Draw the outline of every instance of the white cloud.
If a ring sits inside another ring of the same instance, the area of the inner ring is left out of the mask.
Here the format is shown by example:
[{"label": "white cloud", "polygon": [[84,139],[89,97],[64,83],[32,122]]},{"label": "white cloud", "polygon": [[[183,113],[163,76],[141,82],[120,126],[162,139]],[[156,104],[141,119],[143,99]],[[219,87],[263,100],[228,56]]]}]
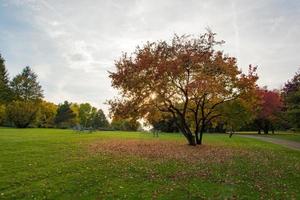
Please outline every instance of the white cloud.
[{"label": "white cloud", "polygon": [[208,26],[218,33],[218,38],[227,41],[223,49],[232,56],[236,56],[241,67],[246,70],[249,64],[259,65],[260,84],[275,88],[280,86],[293,75],[299,65],[300,39],[300,1],[292,0],[287,2],[280,0],[255,1],[251,0],[242,1],[234,0],[228,2],[221,0],[204,1],[192,0],[188,1],[182,0],[143,0],[139,1],[135,0],[117,1],[118,0],[82,1],[68,0],[64,1],[56,0],[7,0],[0,4],[0,9],[10,10],[18,10],[9,16],[25,26],[18,31],[10,24],[4,24],[5,30],[0,30],[0,42],[3,46],[1,52],[6,59],[12,76],[26,65],[31,65],[38,74],[44,89],[46,98],[57,103],[66,99],[70,101],[89,102],[96,106],[103,108],[107,111],[107,106],[103,105],[106,100],[113,97],[116,93],[111,87],[107,71],[113,70],[114,60],[118,59],[122,52],[132,52],[136,46],[150,40],[169,40],[174,33],[183,34],[198,34],[205,31]]}]

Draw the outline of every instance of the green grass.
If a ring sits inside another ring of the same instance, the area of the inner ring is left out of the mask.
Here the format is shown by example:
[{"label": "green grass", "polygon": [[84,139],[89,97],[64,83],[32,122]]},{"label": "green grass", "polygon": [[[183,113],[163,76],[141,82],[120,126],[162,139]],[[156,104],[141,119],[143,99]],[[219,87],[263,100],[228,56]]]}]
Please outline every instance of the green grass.
[{"label": "green grass", "polygon": [[[280,146],[248,138],[234,137],[229,139],[227,135],[215,134],[204,134],[204,144],[214,147],[228,149],[238,153],[220,162],[213,162],[197,159],[198,155],[191,155],[195,161],[191,163],[182,160],[151,158],[131,154],[127,155],[119,155],[105,152],[91,153],[88,148],[90,144],[100,141],[113,141],[119,139],[126,141],[131,139],[145,141],[184,141],[183,137],[178,134],[163,134],[158,138],[153,138],[151,134],[132,132],[100,132],[79,134],[70,130],[44,129],[12,129],[0,128],[0,199],[208,199],[223,199],[227,198],[248,199],[294,199],[300,199],[300,152],[287,149]],[[212,154],[212,158],[220,155]]]}]

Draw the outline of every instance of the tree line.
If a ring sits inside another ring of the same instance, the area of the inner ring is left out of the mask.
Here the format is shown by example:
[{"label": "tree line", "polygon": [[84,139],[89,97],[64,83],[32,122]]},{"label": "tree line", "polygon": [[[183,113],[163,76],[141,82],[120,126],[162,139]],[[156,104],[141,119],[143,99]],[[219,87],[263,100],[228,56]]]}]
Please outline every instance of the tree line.
[{"label": "tree line", "polygon": [[[234,102],[220,106],[223,116],[213,122],[207,125],[206,132],[218,132],[222,133],[240,131],[257,131],[258,134],[269,134],[270,132],[274,134],[276,130],[280,130],[284,131],[289,130],[295,132],[300,130],[300,124],[299,119],[300,115],[299,106],[299,97],[296,92],[286,92],[286,85],[280,90],[268,90],[267,87],[257,88],[256,93],[256,102],[253,102],[252,107],[255,108],[251,111],[245,109],[244,105]],[[165,132],[178,132],[179,130],[176,125],[176,123],[172,117],[164,117],[163,119],[159,118],[152,123],[154,130]],[[298,71],[292,80],[295,80],[295,76],[300,76]]]},{"label": "tree line", "polygon": [[0,53],[0,125],[21,128],[31,127],[50,128],[70,128],[77,127],[81,128],[104,129],[131,130],[137,130],[139,123],[132,123],[125,120],[115,120],[110,124],[103,111],[92,106],[88,103],[71,103],[67,101],[57,105],[51,102],[49,102],[43,99],[44,97],[42,88],[38,81],[38,77],[29,66],[25,67],[20,74],[17,74],[11,81],[9,78],[4,59]]}]

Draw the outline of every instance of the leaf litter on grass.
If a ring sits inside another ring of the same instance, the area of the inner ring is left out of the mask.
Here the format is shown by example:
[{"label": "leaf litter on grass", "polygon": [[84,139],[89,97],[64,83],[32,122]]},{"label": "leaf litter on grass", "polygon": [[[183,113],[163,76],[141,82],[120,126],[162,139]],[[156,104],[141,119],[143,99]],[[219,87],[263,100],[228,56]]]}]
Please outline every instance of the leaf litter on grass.
[{"label": "leaf litter on grass", "polygon": [[215,162],[222,163],[230,159],[240,150],[222,146],[206,145],[190,146],[180,141],[170,141],[148,140],[138,140],[134,139],[120,140],[115,139],[113,140],[104,140],[91,143],[88,147],[91,153],[101,153],[118,155],[125,156],[123,155],[138,156],[144,158],[154,159],[161,160],[176,160],[194,163],[199,161],[206,162]]}]

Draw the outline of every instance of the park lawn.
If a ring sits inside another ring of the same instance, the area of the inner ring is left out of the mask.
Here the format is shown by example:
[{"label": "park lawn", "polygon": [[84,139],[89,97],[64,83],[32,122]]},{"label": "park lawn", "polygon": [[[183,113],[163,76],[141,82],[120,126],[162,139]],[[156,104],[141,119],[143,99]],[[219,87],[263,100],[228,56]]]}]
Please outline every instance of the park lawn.
[{"label": "park lawn", "polygon": [[300,199],[300,152],[292,150],[276,145],[252,139],[232,136],[231,140],[227,135],[215,134],[204,134],[204,145],[200,147],[193,147],[186,145],[183,137],[178,134],[161,134],[158,138],[154,138],[151,134],[135,132],[110,132],[78,133],[71,130],[45,129],[26,129],[0,128],[0,199],[208,199],[259,199]]}]

